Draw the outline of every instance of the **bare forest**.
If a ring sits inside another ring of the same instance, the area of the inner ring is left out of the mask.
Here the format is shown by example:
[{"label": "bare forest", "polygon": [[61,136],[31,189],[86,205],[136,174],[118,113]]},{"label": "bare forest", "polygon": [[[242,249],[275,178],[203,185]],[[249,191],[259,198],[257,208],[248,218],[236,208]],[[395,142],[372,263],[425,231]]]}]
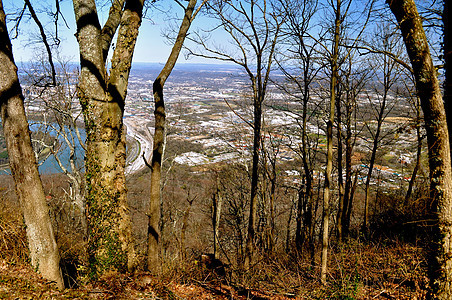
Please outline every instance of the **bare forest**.
[{"label": "bare forest", "polygon": [[[155,0],[43,0],[0,1],[0,299],[22,299],[452,299],[452,204],[450,32],[448,0]],[[140,61],[133,56],[143,52],[154,62],[151,44],[155,36],[150,25],[165,24],[159,38],[168,45],[165,60],[154,63]],[[72,39],[78,48],[77,58],[65,55],[66,39]],[[25,62],[16,56],[18,41],[33,56]]]}]

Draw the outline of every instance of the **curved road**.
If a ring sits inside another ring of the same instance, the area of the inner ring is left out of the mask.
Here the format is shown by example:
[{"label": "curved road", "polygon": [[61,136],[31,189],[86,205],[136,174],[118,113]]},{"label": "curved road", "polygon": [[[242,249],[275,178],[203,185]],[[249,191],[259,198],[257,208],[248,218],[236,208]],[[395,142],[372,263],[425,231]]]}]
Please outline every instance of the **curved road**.
[{"label": "curved road", "polygon": [[142,134],[135,130],[133,122],[124,119],[124,124],[126,125],[127,131],[127,135],[131,137],[137,141],[139,145],[139,154],[136,150],[132,152],[130,156],[128,156],[126,163],[126,168],[125,172],[127,175],[132,174],[140,170],[146,166],[143,159],[143,153],[148,161],[152,152],[153,142],[152,137],[147,128],[145,128],[147,134],[146,136]]}]

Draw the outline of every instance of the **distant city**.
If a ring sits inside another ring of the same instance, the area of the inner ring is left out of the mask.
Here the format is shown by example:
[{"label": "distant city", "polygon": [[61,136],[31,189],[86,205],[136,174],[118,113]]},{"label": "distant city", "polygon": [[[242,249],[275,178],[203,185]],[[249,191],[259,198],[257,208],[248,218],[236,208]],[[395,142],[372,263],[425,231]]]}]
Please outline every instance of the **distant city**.
[{"label": "distant city", "polygon": [[[178,155],[175,159],[176,163],[192,166],[238,161],[246,161],[251,158],[252,136],[252,105],[250,97],[250,80],[239,67],[225,65],[178,65],[168,80],[164,91],[169,129],[169,138],[183,140],[201,145],[197,151],[188,151]],[[389,146],[385,160],[391,159],[396,162],[394,168],[377,163],[372,184],[380,183],[390,186],[397,187],[401,180],[409,180],[409,175],[403,174],[400,169],[412,162],[415,156],[416,135],[414,130],[397,130],[401,128],[408,128],[412,121],[409,104],[405,99],[389,95],[387,107],[390,112],[384,122],[383,133],[389,135],[387,139],[397,143]],[[265,105],[263,139],[267,145],[271,142],[273,149],[277,143],[277,160],[281,163],[294,161],[299,157],[295,150],[301,145],[300,114],[301,104],[278,89],[275,84],[271,84]],[[149,141],[153,133],[153,110],[152,83],[162,66],[151,64],[135,65],[129,81],[129,88],[126,106],[125,123],[137,134],[133,136]],[[357,106],[362,107],[363,115],[358,117],[355,130],[358,135],[355,147],[356,152],[370,152],[372,139],[363,132],[364,122],[370,127],[376,126],[369,108],[371,101],[378,102],[378,94],[366,90],[359,96]],[[318,136],[321,142],[324,136],[325,123],[321,111],[307,124],[310,134]],[[309,106],[313,109],[322,105],[321,92],[313,93]],[[354,159],[354,169],[362,172],[364,181],[367,165],[359,159]],[[319,151],[324,151],[326,144],[317,142],[310,147],[317,147]],[[296,170],[285,170],[296,181],[299,174]],[[274,82],[282,82],[283,78],[278,73]],[[143,147],[150,152],[150,145]]]},{"label": "distant city", "polygon": [[[237,161],[247,161],[251,158],[252,136],[252,103],[250,97],[250,80],[239,67],[232,65],[181,64],[176,66],[165,85],[164,92],[168,124],[168,138],[198,144],[197,150],[180,153],[173,159],[176,163],[191,166]],[[153,121],[154,123],[152,85],[163,65],[154,63],[138,63],[133,66],[129,80],[124,122],[127,128],[129,146],[133,148],[128,153],[126,173],[131,174],[145,167],[142,155],[149,159],[152,149]],[[278,148],[276,159],[281,163],[288,163],[295,161],[298,157],[296,150],[301,144],[300,115],[301,103],[276,87],[283,82],[282,74],[276,74],[274,82],[270,84],[265,105],[263,139],[265,148]],[[369,152],[372,140],[361,132],[365,121],[368,127],[374,126],[370,108],[372,101],[378,101],[378,96],[375,92],[365,91],[358,98],[358,105],[366,115],[358,116],[354,131],[359,131],[355,146],[355,152]],[[327,104],[322,94],[321,87],[317,87],[318,92],[312,94],[309,106],[312,112],[317,111],[307,124],[310,134],[317,136],[316,143],[308,146],[317,148],[321,153],[325,148],[324,131],[325,123],[323,111]],[[393,134],[388,138],[392,140],[397,128],[406,127],[411,121],[409,103],[402,98],[390,97],[388,105],[392,112],[385,118],[384,131]],[[400,162],[399,167],[408,164],[413,160],[416,137],[413,130],[398,130],[396,147],[392,147],[386,156],[393,156],[393,161]],[[409,179],[406,174],[402,174],[398,168],[378,164],[375,168],[380,175],[375,177],[374,181],[386,178],[384,183],[390,186],[401,180]],[[41,105],[35,101],[32,93],[26,93],[29,113],[39,111]],[[287,176],[292,177],[294,181],[298,180],[298,168],[292,163],[293,169],[286,170]],[[354,168],[359,169],[365,174],[366,164],[359,159],[354,159]],[[80,113],[80,106],[74,102],[75,114]]]}]

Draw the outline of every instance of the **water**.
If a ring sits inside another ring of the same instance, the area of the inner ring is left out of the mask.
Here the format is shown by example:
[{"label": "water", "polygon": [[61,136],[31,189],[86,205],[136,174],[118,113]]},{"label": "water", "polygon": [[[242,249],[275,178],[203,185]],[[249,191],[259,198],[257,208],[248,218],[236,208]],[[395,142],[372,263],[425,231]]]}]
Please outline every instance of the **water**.
[{"label": "water", "polygon": [[[39,164],[40,164],[39,169],[40,174],[48,174],[61,173],[62,171],[55,158],[51,153],[44,161],[40,161]],[[64,167],[71,173],[70,164],[70,151],[63,137],[59,136],[60,147],[58,152],[58,156]],[[72,129],[72,133],[75,146],[75,154],[76,166],[79,170],[83,170],[84,166],[84,150],[79,141],[76,135],[75,129]],[[80,136],[83,143],[86,138],[86,134],[84,129],[79,128]],[[33,124],[29,127],[32,131],[39,130],[40,124]],[[55,136],[58,134],[54,131],[49,131],[49,135]],[[66,129],[69,133],[69,129],[67,126]],[[53,125],[57,127],[54,123]]]},{"label": "water", "polygon": [[[61,173],[62,171],[55,158],[51,153],[50,155],[46,157],[44,161],[39,161],[39,170],[40,174],[50,174]],[[70,158],[70,152],[68,147],[63,137],[59,136],[58,138],[59,142],[59,147],[58,156],[64,167],[70,172],[71,172],[69,160]],[[75,152],[76,166],[79,170],[83,170],[84,164],[84,150],[79,141],[77,137],[74,129],[72,129],[72,133],[74,138],[75,146]],[[37,130],[46,131],[50,136],[57,137],[57,132],[49,127],[45,129],[42,124],[38,123],[30,123],[30,131],[39,131]],[[82,141],[84,142],[86,138],[86,134],[84,128],[79,128],[80,136]],[[9,169],[1,171],[1,173],[10,173]],[[51,126],[58,128],[58,124],[51,124]],[[69,129],[67,126],[66,129],[69,133]]]}]

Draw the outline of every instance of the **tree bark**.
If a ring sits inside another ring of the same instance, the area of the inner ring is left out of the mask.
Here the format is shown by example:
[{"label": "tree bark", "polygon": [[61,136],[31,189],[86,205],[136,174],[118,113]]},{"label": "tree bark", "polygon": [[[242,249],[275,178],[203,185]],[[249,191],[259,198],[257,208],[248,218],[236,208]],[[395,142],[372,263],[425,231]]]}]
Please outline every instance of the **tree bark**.
[{"label": "tree bark", "polygon": [[244,261],[244,269],[248,271],[251,266],[254,249],[255,232],[257,211],[258,189],[259,173],[259,157],[261,137],[262,106],[264,97],[264,93],[261,86],[257,87],[254,79],[254,94],[253,131],[253,146],[252,167],[251,190],[250,211],[249,215],[247,236]]},{"label": "tree bark", "polygon": [[444,38],[443,40],[445,68],[444,96],[444,102],[445,108],[448,127],[449,137],[449,145],[452,145],[452,40],[451,31],[450,10],[451,1],[443,0],[444,6],[442,18],[444,26]]},{"label": "tree bark", "polygon": [[421,126],[420,121],[421,123],[420,107],[419,102],[417,96],[415,100],[416,102],[415,106],[416,112],[416,122],[415,127],[416,125],[417,146],[416,157],[416,161],[411,177],[407,190],[407,192],[405,196],[405,205],[409,205],[409,201],[411,197],[418,172],[421,166],[421,157],[422,151],[423,139],[421,131]]},{"label": "tree bark", "polygon": [[[353,201],[353,195],[352,190],[353,186],[352,181],[352,159],[354,143],[353,139],[352,126],[352,121],[356,96],[355,95],[354,87],[350,87],[350,84],[348,88],[353,90],[347,91],[346,104],[346,119],[345,123],[346,129],[345,143],[346,147],[345,168],[345,179],[344,198],[343,202],[344,202],[342,222],[342,238],[349,236],[351,216]],[[347,77],[350,75],[349,73]]]},{"label": "tree bark", "polygon": [[[369,163],[367,175],[365,185],[365,190],[364,213],[364,220],[362,226],[362,230],[365,236],[367,236],[369,223],[369,210],[370,188],[370,183],[376,158],[378,147],[380,143],[380,136],[382,124],[384,120],[384,110],[385,110],[388,91],[387,87],[385,85],[384,89],[384,93],[381,105],[379,111],[377,119],[377,126],[373,141],[373,144],[371,152],[371,157]],[[385,78],[386,80],[386,73]]]},{"label": "tree bark", "polygon": [[167,79],[170,75],[175,65],[178,58],[188,31],[197,11],[193,11],[197,2],[196,0],[190,0],[185,9],[185,13],[177,37],[170,54],[164,67],[156,79],[153,84],[153,92],[155,108],[154,113],[155,121],[155,125],[153,145],[153,152],[151,162],[151,176],[150,193],[149,218],[148,222],[147,267],[148,271],[155,271],[160,268],[159,251],[160,230],[159,227],[161,215],[160,209],[161,189],[161,169],[164,155],[166,140],[166,116],[163,92],[164,85]]},{"label": "tree bark", "polygon": [[430,297],[436,299],[452,299],[452,293],[452,211],[452,181],[450,152],[448,131],[445,110],[436,71],[431,58],[427,40],[414,0],[386,0],[398,22],[414,72],[417,92],[420,99],[424,117],[427,136],[430,177],[430,192],[431,202],[430,211],[434,233],[432,237],[430,264],[429,262],[431,285]]},{"label": "tree bark", "polygon": [[60,259],[42,184],[39,175],[35,157],[32,147],[30,136],[30,132],[26,118],[24,106],[24,99],[18,77],[17,70],[13,57],[12,48],[6,25],[2,1],[0,0],[0,106],[3,128],[8,152],[11,171],[15,182],[16,190],[23,212],[31,261],[32,266],[40,272],[44,278],[55,282],[59,288],[65,288],[59,263]]},{"label": "tree bark", "polygon": [[321,282],[326,285],[328,251],[329,229],[330,201],[330,194],[332,179],[333,143],[333,128],[335,112],[336,89],[338,74],[338,65],[337,67],[341,20],[341,0],[336,0],[335,17],[335,26],[333,50],[331,59],[332,69],[330,88],[330,111],[329,118],[327,122],[327,164],[325,174],[325,179],[323,205],[323,222],[322,243],[321,266]]},{"label": "tree bark", "polygon": [[[80,49],[80,58],[81,68],[78,95],[84,114],[87,137],[85,163],[87,215],[89,240],[88,255],[91,276],[96,277],[107,270],[131,271],[135,264],[135,254],[131,236],[131,224],[127,202],[124,170],[126,154],[125,147],[125,129],[123,123],[123,117],[128,80],[135,45],[142,16],[143,0],[132,0],[126,2],[123,12],[114,14],[118,10],[112,9],[103,30],[100,26],[94,0],[73,0],[75,14],[77,25],[77,37]],[[106,59],[105,40],[112,41],[108,36],[115,32],[119,25],[118,39],[111,63],[111,76],[107,76],[105,63]],[[122,8],[123,1],[115,1],[114,4]]]},{"label": "tree bark", "polygon": [[346,196],[344,193],[346,189],[344,188],[343,165],[343,148],[342,141],[343,143],[342,130],[342,116],[341,97],[342,96],[338,95],[336,101],[337,126],[337,130],[336,134],[337,138],[337,160],[338,192],[339,190],[338,199],[338,205],[337,220],[336,224],[337,228],[337,240],[342,241],[344,234],[344,230],[343,226],[344,222],[344,217],[346,213],[347,205]]},{"label": "tree bark", "polygon": [[190,199],[190,191],[188,191],[187,199],[186,200],[188,204],[188,206],[185,210],[184,214],[183,215],[182,224],[181,228],[179,248],[180,258],[181,260],[185,260],[186,256],[185,248],[186,230],[188,226],[188,221],[190,213],[193,203],[196,198],[197,197]]},{"label": "tree bark", "polygon": [[214,257],[219,260],[219,227],[220,223],[223,200],[217,182],[217,189],[215,193],[213,194],[212,205],[213,205],[212,210],[212,215],[213,235]]}]

